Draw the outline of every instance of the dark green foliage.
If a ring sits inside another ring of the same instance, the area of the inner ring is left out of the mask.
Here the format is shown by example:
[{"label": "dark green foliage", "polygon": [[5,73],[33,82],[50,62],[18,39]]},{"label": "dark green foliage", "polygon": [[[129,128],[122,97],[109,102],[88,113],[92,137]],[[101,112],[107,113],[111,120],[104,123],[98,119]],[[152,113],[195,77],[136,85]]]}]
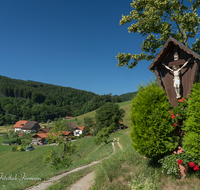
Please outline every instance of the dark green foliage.
[{"label": "dark green foliage", "polygon": [[137,92],[131,92],[129,93],[123,94],[119,96],[122,100],[123,101],[127,101],[131,100],[136,96]]},{"label": "dark green foliage", "polygon": [[85,127],[89,128],[93,126],[94,122],[92,117],[85,117],[84,119],[84,123]]},{"label": "dark green foliage", "polygon": [[3,143],[8,144],[12,144],[16,143],[17,139],[15,138],[10,139],[12,138],[3,140]]},{"label": "dark green foliage", "polygon": [[45,122],[50,119],[52,121],[56,118],[67,116],[76,116],[92,111],[109,102],[115,102],[122,101],[115,98],[110,94],[100,96],[94,93],[75,89],[71,88],[47,84],[31,81],[25,81],[13,79],[7,78],[9,77],[0,76],[0,125],[9,124],[13,124],[22,119],[25,120],[29,120],[41,122]]},{"label": "dark green foliage", "polygon": [[189,154],[194,160],[199,160],[200,162],[200,150],[199,146],[200,142],[200,136],[199,134],[192,131],[191,132],[187,132],[184,136],[183,141],[183,145],[184,149],[188,155]]},{"label": "dark green foliage", "polygon": [[108,103],[103,106],[99,108],[96,112],[95,118],[97,123],[97,124],[94,129],[93,134],[96,135],[97,135],[95,141],[96,144],[100,144],[100,142],[105,142],[107,145],[107,140],[110,134],[115,130],[119,128],[119,121],[122,121],[124,116],[125,112],[124,110],[119,108],[119,105],[112,103]]},{"label": "dark green foliage", "polygon": [[199,147],[200,141],[200,83],[197,83],[193,85],[191,94],[189,100],[188,99],[187,117],[185,121],[185,125],[184,125],[183,129],[186,133],[183,138],[183,144],[184,150],[194,158],[200,160],[200,145]]},{"label": "dark green foliage", "polygon": [[85,136],[88,135],[89,131],[90,131],[89,128],[85,126],[83,129],[83,131],[81,135]]},{"label": "dark green foliage", "polygon": [[187,118],[185,122],[184,131],[188,132],[192,132],[192,131],[197,133],[200,134],[200,83],[197,83],[193,85],[192,90],[190,97],[188,101],[187,116]]},{"label": "dark green foliage", "polygon": [[164,91],[160,88],[156,82],[152,82],[144,86],[140,86],[138,92],[136,96],[132,102],[131,115],[132,129],[131,136],[133,144],[134,149],[144,156],[152,158],[159,157],[168,152],[173,150],[177,147],[178,143],[178,138],[174,137],[173,132],[174,129],[170,115],[169,108],[170,110],[170,104],[166,95]]},{"label": "dark green foliage", "polygon": [[110,128],[112,127],[106,127],[108,128],[104,128],[100,131],[98,133],[95,139],[95,144],[97,144],[97,145],[101,143],[101,142],[105,142],[107,145],[108,142],[107,141],[109,137],[109,135],[114,131]]},{"label": "dark green foliage", "polygon": [[8,133],[3,133],[3,139],[9,139]]},{"label": "dark green foliage", "polygon": [[119,105],[112,103],[108,103],[98,109],[96,112],[95,118],[97,123],[98,124],[100,129],[108,127],[112,127],[112,130],[120,128],[119,127],[119,121],[123,121],[124,114],[125,112],[124,110],[119,108]]}]

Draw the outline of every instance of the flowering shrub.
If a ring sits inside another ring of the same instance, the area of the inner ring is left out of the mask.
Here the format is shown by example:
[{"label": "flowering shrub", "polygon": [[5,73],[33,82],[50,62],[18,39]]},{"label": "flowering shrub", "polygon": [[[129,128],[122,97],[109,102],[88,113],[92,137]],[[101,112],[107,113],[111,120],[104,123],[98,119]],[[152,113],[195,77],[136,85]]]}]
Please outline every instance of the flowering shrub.
[{"label": "flowering shrub", "polygon": [[176,162],[177,158],[175,154],[171,154],[171,155],[166,156],[158,161],[158,162],[162,164],[163,173],[164,172],[165,172],[170,175],[178,175],[178,170],[179,172],[177,161]]},{"label": "flowering shrub", "polygon": [[194,168],[195,164],[194,162],[190,162],[188,165],[190,166],[188,167]]},{"label": "flowering shrub", "polygon": [[199,166],[197,165],[196,165],[193,167],[194,171],[198,171],[199,170]]},{"label": "flowering shrub", "polygon": [[172,109],[173,110],[170,110],[171,117],[173,121],[173,126],[175,127],[180,126],[178,127],[182,127],[183,122],[186,118],[187,110],[187,106],[188,104],[186,98],[183,98],[178,100],[178,105],[177,107]]},{"label": "flowering shrub", "polygon": [[181,160],[176,161],[179,163],[177,164],[182,164],[184,162]]},{"label": "flowering shrub", "polygon": [[200,170],[199,165],[200,167],[200,163],[199,160],[194,160],[190,155],[186,154],[186,153],[183,148],[179,146],[177,151],[173,151],[173,154],[167,156],[162,159],[159,160],[159,161],[162,165],[163,170],[168,174],[173,175],[178,175],[179,167],[178,169],[178,164],[184,165],[186,166],[190,165],[188,166],[195,172]]}]

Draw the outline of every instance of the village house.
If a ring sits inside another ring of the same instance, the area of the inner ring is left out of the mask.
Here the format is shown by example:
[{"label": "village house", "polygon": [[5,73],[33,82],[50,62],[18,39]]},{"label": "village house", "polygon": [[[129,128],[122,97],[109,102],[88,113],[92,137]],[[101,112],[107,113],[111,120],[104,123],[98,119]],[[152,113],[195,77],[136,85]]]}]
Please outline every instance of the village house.
[{"label": "village house", "polygon": [[71,119],[75,118],[71,116],[67,116],[62,119],[64,120]]},{"label": "village house", "polygon": [[[37,145],[47,144],[47,142],[48,142],[46,138],[48,137],[49,131],[52,129],[50,128],[43,128],[39,130],[38,133],[32,136],[33,137],[32,144]],[[71,135],[71,131],[62,131],[63,135],[66,141],[67,139]]]},{"label": "village house", "polygon": [[85,126],[80,126],[82,127],[77,127],[73,130],[74,136],[80,136],[83,132],[83,130]]},{"label": "village house", "polygon": [[14,132],[24,132],[28,133],[32,132],[36,132],[40,129],[40,125],[35,121],[29,121],[21,120],[19,121],[13,126],[14,130]]},{"label": "village house", "polygon": [[129,127],[127,126],[126,126],[121,122],[119,122],[120,126],[119,125],[119,129],[125,129]]}]

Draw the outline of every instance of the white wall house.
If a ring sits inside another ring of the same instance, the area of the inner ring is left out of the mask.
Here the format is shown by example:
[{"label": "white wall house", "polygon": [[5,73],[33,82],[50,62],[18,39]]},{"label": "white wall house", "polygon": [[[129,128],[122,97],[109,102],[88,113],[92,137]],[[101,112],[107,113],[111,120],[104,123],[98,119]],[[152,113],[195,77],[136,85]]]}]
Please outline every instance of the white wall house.
[{"label": "white wall house", "polygon": [[15,132],[27,132],[25,133],[35,132],[40,129],[40,125],[36,122],[34,121],[30,121],[20,120],[22,121],[18,121],[13,127]]},{"label": "white wall house", "polygon": [[74,136],[80,136],[82,134],[84,127],[85,126],[80,126],[82,127],[78,127],[74,129]]}]

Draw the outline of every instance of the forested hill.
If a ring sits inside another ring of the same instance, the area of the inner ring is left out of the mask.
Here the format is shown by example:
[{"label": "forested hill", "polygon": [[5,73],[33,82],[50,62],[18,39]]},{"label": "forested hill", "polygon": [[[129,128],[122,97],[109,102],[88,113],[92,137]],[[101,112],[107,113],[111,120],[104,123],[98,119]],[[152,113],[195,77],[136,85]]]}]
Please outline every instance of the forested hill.
[{"label": "forested hill", "polygon": [[[119,96],[122,100],[123,101],[127,101],[132,100],[132,98],[136,96],[137,92],[128,92],[130,93],[123,94]],[[114,95],[114,97],[115,97],[115,96]]]},{"label": "forested hill", "polygon": [[101,95],[101,96],[91,92],[76,89],[68,87],[65,87],[31,81],[26,81],[0,76],[0,125],[5,124],[9,124],[14,123],[20,119],[29,120],[35,120],[39,122],[43,121],[44,122],[48,120],[53,120],[56,118],[67,116],[77,116],[97,109],[101,106],[107,102],[121,102],[124,100],[119,96],[105,95]]}]

